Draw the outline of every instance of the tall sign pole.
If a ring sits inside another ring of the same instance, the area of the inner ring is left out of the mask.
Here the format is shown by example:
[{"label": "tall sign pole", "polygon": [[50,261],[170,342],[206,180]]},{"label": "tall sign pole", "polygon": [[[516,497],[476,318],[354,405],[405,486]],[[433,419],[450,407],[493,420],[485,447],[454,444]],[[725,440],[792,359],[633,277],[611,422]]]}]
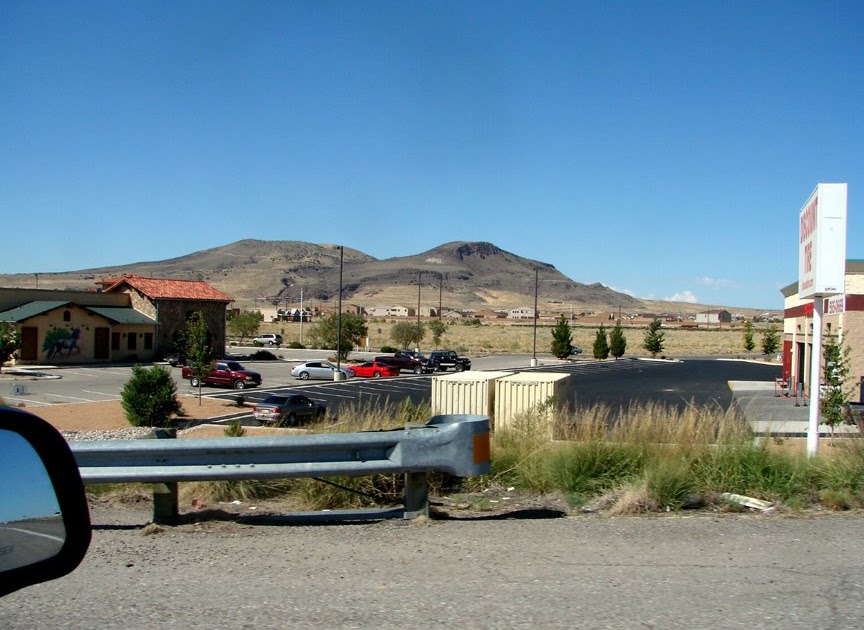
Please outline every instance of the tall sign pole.
[{"label": "tall sign pole", "polygon": [[828,184],[820,183],[805,203],[799,214],[799,298],[812,298],[814,302],[810,378],[810,401],[807,443],[807,454],[811,456],[818,454],[819,440],[819,420],[822,373],[822,321],[825,297],[845,292],[846,220],[847,198],[847,187],[845,183]]}]

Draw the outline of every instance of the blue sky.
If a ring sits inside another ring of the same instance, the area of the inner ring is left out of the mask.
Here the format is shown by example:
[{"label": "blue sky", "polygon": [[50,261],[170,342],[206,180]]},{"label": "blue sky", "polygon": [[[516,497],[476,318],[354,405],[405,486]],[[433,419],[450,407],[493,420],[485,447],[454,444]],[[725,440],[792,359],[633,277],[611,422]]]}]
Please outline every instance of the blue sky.
[{"label": "blue sky", "polygon": [[781,308],[780,287],[798,279],[798,212],[818,182],[848,182],[847,257],[863,258],[861,206],[864,166],[864,2],[551,2],[207,1],[46,2],[6,0],[0,6],[0,206],[6,228],[0,274],[63,271],[170,258],[248,238],[344,244],[379,258],[416,254],[451,240],[488,241],[518,255],[550,263],[577,282],[597,282],[643,297],[760,308]]}]

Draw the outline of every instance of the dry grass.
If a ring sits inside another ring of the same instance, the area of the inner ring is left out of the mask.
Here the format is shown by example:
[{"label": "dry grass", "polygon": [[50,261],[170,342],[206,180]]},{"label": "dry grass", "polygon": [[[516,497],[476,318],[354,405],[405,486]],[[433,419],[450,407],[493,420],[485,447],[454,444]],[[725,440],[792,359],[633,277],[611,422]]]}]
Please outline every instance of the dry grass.
[{"label": "dry grass", "polygon": [[[424,350],[446,348],[470,355],[479,355],[493,353],[534,353],[534,323],[519,323],[483,320],[479,326],[471,326],[461,322],[450,322],[438,348],[433,348],[431,332],[427,330],[425,338],[421,345]],[[665,355],[672,357],[689,356],[743,356],[743,331],[739,328],[708,329],[704,328],[680,328],[672,326],[665,328]],[[368,329],[371,348],[377,349],[385,345],[393,345],[390,333],[394,324],[400,320],[376,320],[368,320]],[[574,345],[581,347],[586,355],[590,356],[597,329],[596,325],[582,326],[577,323],[571,327]],[[628,356],[650,356],[641,348],[646,328],[624,326]],[[286,342],[299,341],[300,323],[266,323],[261,325],[261,332],[277,332],[282,334]],[[536,333],[536,347],[539,354],[548,354],[551,344],[552,322],[543,321],[538,325]],[[310,329],[315,323],[305,323],[304,328],[304,340],[308,342]],[[760,337],[757,331],[757,344]]]}]

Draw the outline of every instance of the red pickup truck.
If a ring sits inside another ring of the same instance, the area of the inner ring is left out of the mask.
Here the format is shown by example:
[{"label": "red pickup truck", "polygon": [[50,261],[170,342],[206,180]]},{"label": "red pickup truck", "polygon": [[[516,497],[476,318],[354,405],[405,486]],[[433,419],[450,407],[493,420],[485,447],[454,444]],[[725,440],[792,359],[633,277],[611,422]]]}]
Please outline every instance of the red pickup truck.
[{"label": "red pickup truck", "polygon": [[[251,386],[259,386],[262,381],[260,373],[247,369],[237,361],[217,361],[212,367],[208,375],[200,379],[201,384],[231,387],[235,389],[244,389]],[[199,378],[192,373],[192,369],[185,365],[182,369],[182,377],[189,380],[192,387],[199,387]]]}]

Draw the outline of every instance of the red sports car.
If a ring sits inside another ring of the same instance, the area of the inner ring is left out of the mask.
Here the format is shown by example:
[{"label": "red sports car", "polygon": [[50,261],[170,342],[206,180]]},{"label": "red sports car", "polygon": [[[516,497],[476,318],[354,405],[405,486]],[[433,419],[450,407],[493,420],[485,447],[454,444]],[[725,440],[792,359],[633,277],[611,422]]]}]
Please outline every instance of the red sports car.
[{"label": "red sports car", "polygon": [[356,377],[371,377],[373,378],[399,376],[399,368],[383,363],[374,361],[372,362],[366,362],[361,364],[348,367],[349,370],[353,372]]}]

